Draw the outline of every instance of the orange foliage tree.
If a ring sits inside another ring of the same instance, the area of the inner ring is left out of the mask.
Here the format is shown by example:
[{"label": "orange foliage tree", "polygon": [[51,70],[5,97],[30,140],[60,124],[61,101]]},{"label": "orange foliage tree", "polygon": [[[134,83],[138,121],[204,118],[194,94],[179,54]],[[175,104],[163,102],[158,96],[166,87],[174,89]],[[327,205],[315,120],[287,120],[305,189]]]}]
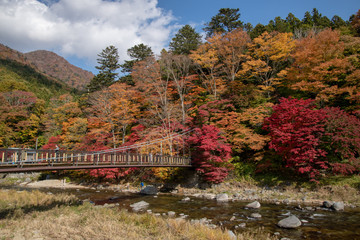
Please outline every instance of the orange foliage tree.
[{"label": "orange foliage tree", "polygon": [[123,83],[115,83],[108,88],[97,92],[92,93],[89,97],[89,102],[92,106],[88,110],[91,117],[89,128],[91,132],[95,133],[96,132],[111,133],[112,137],[113,147],[116,148],[119,144],[118,136],[120,135],[121,143],[124,144],[125,142],[126,131],[128,127],[139,113],[139,94],[129,86]]},{"label": "orange foliage tree", "polygon": [[251,41],[250,37],[246,32],[241,29],[237,29],[224,35],[219,34],[215,34],[213,37],[208,39],[208,41],[216,50],[217,55],[219,59],[219,67],[221,72],[225,74],[227,81],[234,81],[236,76],[238,72],[242,67],[242,63],[246,61],[247,57],[246,53],[248,45]]},{"label": "orange foliage tree", "polygon": [[287,66],[289,62],[291,53],[295,46],[292,33],[283,33],[273,32],[271,33],[265,32],[253,40],[253,42],[249,45],[248,60],[243,64],[243,68],[236,74],[240,77],[244,77],[255,80],[255,81],[260,88],[266,92],[268,96],[274,91],[274,87],[279,83],[279,75],[284,74],[284,70]]},{"label": "orange foliage tree", "polygon": [[199,73],[200,79],[204,87],[208,92],[213,100],[218,99],[219,96],[225,89],[224,83],[220,76],[219,70],[221,66],[219,64],[219,59],[216,48],[215,46],[208,43],[200,45],[198,49],[191,54],[190,57],[194,62],[197,69]]},{"label": "orange foliage tree", "polygon": [[240,153],[246,150],[258,151],[263,149],[269,140],[268,136],[259,133],[257,129],[261,129],[263,120],[271,114],[271,108],[273,104],[269,103],[265,103],[256,107],[247,109],[242,112],[237,112],[233,105],[227,100],[222,100],[218,101],[213,101],[203,105],[199,109],[197,119],[197,121],[203,124],[211,124],[215,125],[224,132],[228,142],[230,143],[234,152]]},{"label": "orange foliage tree", "polygon": [[307,97],[312,97],[322,104],[337,103],[344,101],[359,103],[360,98],[359,89],[359,81],[355,80],[360,77],[358,61],[354,56],[344,56],[345,44],[341,39],[340,33],[335,30],[327,29],[317,34],[311,33],[305,38],[298,40],[296,45],[296,49],[292,55],[294,62],[288,70],[286,77],[288,86],[293,89],[305,93]]},{"label": "orange foliage tree", "polygon": [[47,131],[50,136],[59,136],[61,140],[59,143],[63,147],[68,149],[72,149],[77,148],[81,144],[83,136],[87,133],[87,120],[84,115],[78,104],[70,94],[65,94],[51,100],[51,108],[47,115],[47,119],[45,120]]}]

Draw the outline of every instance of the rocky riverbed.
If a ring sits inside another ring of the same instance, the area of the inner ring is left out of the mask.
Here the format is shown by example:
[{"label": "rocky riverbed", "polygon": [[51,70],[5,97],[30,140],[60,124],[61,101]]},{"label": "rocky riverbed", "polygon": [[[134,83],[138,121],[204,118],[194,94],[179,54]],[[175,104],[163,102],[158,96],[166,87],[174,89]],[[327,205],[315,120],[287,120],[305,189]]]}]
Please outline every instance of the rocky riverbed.
[{"label": "rocky riverbed", "polygon": [[[346,187],[333,187],[329,186],[323,187],[313,190],[302,188],[298,188],[291,186],[261,187],[254,185],[243,184],[239,182],[225,183],[204,187],[185,187],[179,184],[153,184],[154,188],[143,189],[142,191],[151,191],[144,194],[155,194],[158,192],[166,192],[176,195],[193,197],[221,201],[256,201],[278,204],[295,204],[319,206],[325,201],[334,202],[343,202],[346,207],[360,207],[360,195],[357,189]],[[64,179],[51,179],[40,181],[35,181],[37,174],[9,174],[6,178],[0,179],[0,185],[5,182],[9,182],[10,178],[10,185],[34,188],[50,188],[79,189],[86,188],[94,190],[100,190],[107,189],[120,192],[125,192],[136,193],[141,191],[140,186],[135,186],[128,183],[124,184],[96,183],[76,183],[68,182]]]},{"label": "rocky riverbed", "polygon": [[[135,212],[145,213],[160,217],[165,216],[189,221],[195,224],[199,223],[211,227],[219,227],[226,228],[234,232],[240,232],[244,229],[262,228],[280,238],[287,237],[294,239],[301,239],[305,237],[313,239],[336,239],[354,239],[349,237],[360,236],[357,231],[360,220],[359,210],[354,203],[345,201],[341,197],[328,194],[321,194],[301,189],[272,188],[252,186],[235,186],[227,183],[210,187],[205,189],[193,188],[186,188],[179,185],[162,185],[146,186],[142,191],[143,195],[139,194],[141,188],[126,184],[75,184],[60,180],[29,181],[23,178],[15,181],[15,186],[23,188],[38,188],[48,192],[65,191],[73,193],[83,199],[101,207],[117,207],[126,208]],[[323,196],[328,197],[323,199],[316,196]],[[159,193],[164,190],[169,193]]]}]

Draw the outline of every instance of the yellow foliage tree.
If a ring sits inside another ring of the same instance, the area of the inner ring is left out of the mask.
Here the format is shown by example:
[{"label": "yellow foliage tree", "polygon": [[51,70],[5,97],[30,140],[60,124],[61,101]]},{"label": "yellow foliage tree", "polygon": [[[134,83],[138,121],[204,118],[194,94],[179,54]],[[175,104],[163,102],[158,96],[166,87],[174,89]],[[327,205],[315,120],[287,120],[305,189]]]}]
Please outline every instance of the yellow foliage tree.
[{"label": "yellow foliage tree", "polygon": [[274,87],[279,83],[280,77],[285,74],[284,70],[288,63],[291,53],[295,47],[295,42],[292,33],[285,33],[271,32],[273,33],[264,32],[263,34],[253,40],[253,42],[249,45],[248,60],[243,64],[243,68],[236,75],[240,77],[244,77],[255,80],[261,89],[270,97],[270,93],[274,91]]}]

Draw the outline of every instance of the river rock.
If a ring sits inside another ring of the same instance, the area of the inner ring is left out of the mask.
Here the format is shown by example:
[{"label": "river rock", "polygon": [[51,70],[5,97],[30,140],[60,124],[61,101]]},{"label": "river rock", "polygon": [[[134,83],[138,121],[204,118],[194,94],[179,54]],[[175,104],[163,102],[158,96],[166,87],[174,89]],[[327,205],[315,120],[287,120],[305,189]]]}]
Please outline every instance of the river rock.
[{"label": "river rock", "polygon": [[324,201],[322,205],[323,207],[327,208],[331,208],[333,204],[333,202],[329,201]]},{"label": "river rock", "polygon": [[344,203],[342,202],[334,202],[334,203],[331,207],[333,210],[338,211],[343,211],[344,209]]},{"label": "river rock", "polygon": [[175,214],[177,214],[173,211],[169,211],[168,214],[169,217],[175,217]]},{"label": "river rock", "polygon": [[261,204],[257,201],[255,201],[246,205],[246,208],[251,208],[256,209],[261,207]]},{"label": "river rock", "polygon": [[222,194],[220,194],[216,195],[216,200],[219,202],[225,202],[229,201],[229,199],[228,194],[224,193]]},{"label": "river rock", "polygon": [[188,197],[186,197],[181,200],[182,202],[186,202],[190,201],[190,198]]},{"label": "river rock", "polygon": [[252,213],[250,216],[250,217],[255,218],[261,218],[262,216],[258,213]]},{"label": "river rock", "polygon": [[207,227],[211,229],[216,229],[217,227],[217,225],[213,224],[206,224]]},{"label": "river rock", "polygon": [[190,224],[196,225],[194,224],[200,224],[200,221],[197,219],[192,219],[190,220]]},{"label": "river rock", "polygon": [[246,227],[246,223],[242,223],[238,225],[237,224],[236,228],[245,228]]},{"label": "river rock", "polygon": [[308,206],[304,208],[305,210],[309,211],[313,211],[316,210],[312,207]]},{"label": "river rock", "polygon": [[147,186],[139,192],[142,194],[147,195],[155,195],[158,193],[158,189],[155,186],[149,185]]},{"label": "river rock", "polygon": [[106,203],[102,206],[105,208],[113,208],[119,205],[118,203]]},{"label": "river rock", "polygon": [[290,200],[289,199],[285,199],[284,198],[283,203],[288,205],[290,202]]},{"label": "river rock", "polygon": [[292,215],[288,217],[279,221],[277,225],[282,228],[286,228],[290,229],[300,227],[302,223],[301,222],[296,216]]},{"label": "river rock", "polygon": [[150,204],[144,201],[141,201],[130,205],[131,208],[132,206],[133,211],[139,211],[143,209],[146,209],[149,205]]},{"label": "river rock", "polygon": [[185,219],[181,217],[177,217],[179,218],[175,218],[175,221],[181,223],[181,222],[185,222]]},{"label": "river rock", "polygon": [[215,194],[207,193],[202,196],[206,199],[215,199],[216,197],[216,195]]},{"label": "river rock", "polygon": [[241,196],[241,194],[240,193],[236,193],[232,196],[235,198],[240,198]]},{"label": "river rock", "polygon": [[203,219],[202,217],[199,221],[200,224],[205,224],[209,223],[209,221],[205,216]]}]

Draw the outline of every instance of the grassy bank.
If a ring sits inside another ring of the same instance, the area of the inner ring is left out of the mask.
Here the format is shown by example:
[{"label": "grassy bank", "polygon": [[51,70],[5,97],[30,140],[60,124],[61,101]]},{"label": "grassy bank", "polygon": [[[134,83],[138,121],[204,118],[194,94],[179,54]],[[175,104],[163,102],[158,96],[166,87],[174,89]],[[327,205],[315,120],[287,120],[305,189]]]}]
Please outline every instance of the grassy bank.
[{"label": "grassy bank", "polygon": [[[156,239],[231,239],[226,231],[225,232],[220,229],[211,229],[202,225],[192,225],[188,222],[184,220],[169,219],[155,216],[148,214],[136,214],[115,208],[99,208],[87,203],[79,205],[77,200],[74,196],[63,194],[50,195],[36,191],[29,192],[25,191],[19,192],[12,190],[0,190],[0,239],[27,239],[31,240],[48,239]],[[273,239],[260,230],[253,231],[247,230],[248,231],[238,235],[238,239]]]}]

